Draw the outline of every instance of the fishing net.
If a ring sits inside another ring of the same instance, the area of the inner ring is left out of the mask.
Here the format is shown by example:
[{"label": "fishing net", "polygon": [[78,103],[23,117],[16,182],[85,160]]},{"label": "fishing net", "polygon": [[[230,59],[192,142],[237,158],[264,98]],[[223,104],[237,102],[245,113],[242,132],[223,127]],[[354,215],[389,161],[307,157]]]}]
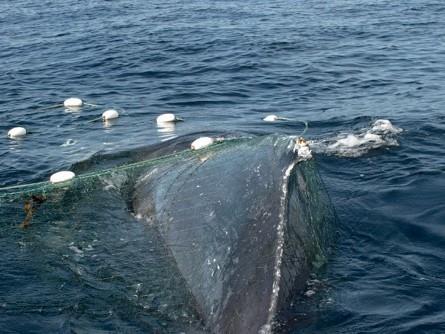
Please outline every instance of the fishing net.
[{"label": "fishing net", "polygon": [[[13,295],[6,296],[15,307],[11,314],[25,313],[40,306],[50,314],[71,313],[70,326],[76,327],[77,321],[95,322],[89,314],[105,312],[113,305],[112,328],[129,329],[129,322],[143,322],[146,330],[171,331],[187,328],[199,330],[209,327],[225,331],[253,328],[257,331],[264,325],[268,325],[273,316],[292,298],[292,291],[303,286],[311,270],[324,264],[331,233],[329,226],[335,215],[313,160],[295,163],[294,140],[288,137],[269,136],[226,140],[199,151],[184,149],[190,143],[180,139],[174,146],[143,149],[111,155],[97,155],[72,167],[77,175],[72,181],[62,184],[43,182],[0,189],[1,238],[4,242],[1,251],[12,259],[26,247],[34,248],[32,259],[24,257],[4,265],[39,271],[38,283],[43,285],[40,301],[30,302],[24,297],[13,302]],[[57,293],[44,293],[53,290],[46,282],[65,284],[63,298]],[[26,234],[17,227],[25,221],[28,227]],[[23,286],[36,287],[21,276]],[[104,294],[103,286],[117,293],[113,295]],[[246,311],[255,305],[255,312]],[[53,268],[47,272],[40,268]],[[84,298],[77,296],[81,290]],[[78,308],[73,311],[73,302]]]}]

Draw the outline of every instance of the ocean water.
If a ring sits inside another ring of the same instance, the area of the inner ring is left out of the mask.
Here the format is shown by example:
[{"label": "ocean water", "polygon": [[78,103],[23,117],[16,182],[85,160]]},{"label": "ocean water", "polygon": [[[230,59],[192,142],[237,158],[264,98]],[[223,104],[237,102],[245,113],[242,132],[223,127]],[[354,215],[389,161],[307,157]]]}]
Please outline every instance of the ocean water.
[{"label": "ocean water", "polygon": [[[269,133],[299,135],[308,122],[305,138],[311,141],[321,173],[339,217],[334,253],[323,271],[307,286],[313,293],[299,295],[280,331],[289,333],[445,333],[445,249],[445,180],[444,176],[445,90],[445,4],[439,0],[377,1],[192,1],[28,1],[0,2],[0,134],[0,184],[4,186],[46,180],[52,172],[65,169],[99,151],[113,152],[153,144],[193,132],[210,131],[255,135]],[[145,268],[150,265],[142,254],[151,247],[145,243],[143,226],[137,224],[97,225],[38,224],[25,231],[17,229],[16,217],[0,217],[0,331],[5,333],[26,332],[179,332],[175,319],[167,318],[144,282]],[[186,119],[172,128],[156,128],[155,117],[169,111]],[[59,106],[69,96],[78,96],[99,107],[87,106],[76,112]],[[92,121],[110,106],[119,110],[122,116],[110,125]],[[6,133],[13,126],[25,126],[30,133],[24,140],[9,140]],[[397,130],[381,133],[372,129],[377,119],[389,119]],[[271,113],[288,119],[270,123],[261,120]],[[365,134],[378,134],[373,139]]]}]

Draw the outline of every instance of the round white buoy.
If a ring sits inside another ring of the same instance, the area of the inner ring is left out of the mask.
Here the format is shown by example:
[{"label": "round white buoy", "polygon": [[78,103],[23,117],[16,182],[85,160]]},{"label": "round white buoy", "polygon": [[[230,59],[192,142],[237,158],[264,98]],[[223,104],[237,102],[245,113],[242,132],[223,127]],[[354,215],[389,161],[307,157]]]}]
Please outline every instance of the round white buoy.
[{"label": "round white buoy", "polygon": [[50,180],[50,182],[54,184],[57,183],[65,182],[71,180],[75,177],[75,173],[74,173],[70,171],[61,171],[51,175]]},{"label": "round white buoy", "polygon": [[269,122],[273,122],[279,120],[279,117],[275,115],[270,115],[266,116],[264,119],[263,117],[263,121]]},{"label": "round white buoy", "polygon": [[8,131],[8,137],[11,138],[11,139],[24,137],[27,133],[26,129],[22,127],[14,127]]},{"label": "round white buoy", "polygon": [[201,137],[192,142],[191,147],[192,150],[196,150],[204,148],[208,146],[209,146],[215,142],[215,139],[214,139],[210,137]]},{"label": "round white buoy", "polygon": [[113,109],[110,109],[103,112],[102,116],[102,120],[105,121],[115,119],[119,117],[119,112]]},{"label": "round white buoy", "polygon": [[159,124],[173,122],[182,121],[182,119],[177,117],[176,116],[175,114],[171,113],[160,114],[156,119],[156,122]]},{"label": "round white buoy", "polygon": [[73,97],[66,99],[64,102],[64,107],[72,108],[76,108],[81,107],[84,103],[80,98]]}]

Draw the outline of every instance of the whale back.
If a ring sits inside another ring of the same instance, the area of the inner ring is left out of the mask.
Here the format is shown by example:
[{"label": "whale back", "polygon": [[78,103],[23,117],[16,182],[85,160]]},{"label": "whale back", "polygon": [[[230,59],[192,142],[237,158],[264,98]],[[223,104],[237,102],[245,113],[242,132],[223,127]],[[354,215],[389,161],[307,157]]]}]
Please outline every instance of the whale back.
[{"label": "whale back", "polygon": [[[293,293],[295,289],[303,286],[317,257],[322,258],[325,251],[321,239],[326,237],[325,225],[333,213],[329,210],[328,200],[322,187],[312,162],[295,163],[296,158],[293,149],[294,141],[288,137],[268,136],[240,142],[221,150],[199,153],[182,161],[157,167],[140,176],[133,195],[133,207],[137,215],[158,227],[195,299],[199,311],[208,327],[217,333],[256,333],[270,330],[274,317]],[[316,210],[321,202],[324,206],[320,216]]]}]

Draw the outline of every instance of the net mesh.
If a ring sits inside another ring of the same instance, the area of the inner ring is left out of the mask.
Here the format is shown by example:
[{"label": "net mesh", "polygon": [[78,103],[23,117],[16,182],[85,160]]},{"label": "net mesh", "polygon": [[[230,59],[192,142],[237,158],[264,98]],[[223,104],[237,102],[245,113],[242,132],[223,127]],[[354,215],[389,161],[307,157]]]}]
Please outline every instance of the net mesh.
[{"label": "net mesh", "polygon": [[244,139],[234,139],[217,143],[209,147],[196,151],[189,149],[159,157],[120,165],[105,169],[88,172],[78,175],[71,181],[59,183],[52,183],[49,181],[37,182],[29,184],[4,187],[0,189],[0,206],[5,203],[28,199],[33,196],[49,196],[60,191],[69,189],[84,194],[90,190],[95,189],[102,178],[125,173],[133,177],[142,171],[155,166],[170,163],[177,161],[183,161],[210,152],[217,152],[225,148],[236,145],[246,140]]},{"label": "net mesh", "polygon": [[[62,305],[62,309],[69,308],[70,301],[47,291],[55,291],[53,286],[44,287],[47,281],[68,285],[66,294],[91,313],[101,312],[110,305],[125,305],[130,315],[116,314],[117,321],[149,314],[147,331],[159,330],[159,318],[171,329],[198,328],[236,323],[221,315],[247,314],[241,306],[263,305],[265,315],[269,308],[274,265],[277,247],[284,248],[279,299],[286,300],[295,286],[301,287],[311,268],[319,266],[324,260],[329,237],[329,222],[333,217],[333,211],[314,162],[308,161],[297,164],[288,179],[283,180],[283,173],[294,160],[291,139],[279,137],[229,139],[198,151],[186,149],[167,154],[152,149],[116,155],[94,157],[72,167],[78,175],[71,181],[62,185],[43,182],[0,189],[1,250],[6,259],[17,259],[17,254],[24,254],[22,247],[33,247],[32,252],[6,267],[39,272],[38,283],[27,283],[25,276],[19,278],[23,285],[35,288],[43,284],[39,301],[30,302],[24,299],[11,310],[12,314],[47,305],[49,313],[54,312],[51,305]],[[281,218],[286,222],[284,243],[277,246],[276,229]],[[288,189],[285,216],[280,218],[281,192],[283,181]],[[104,286],[116,292],[116,296],[105,296],[99,292]],[[17,226],[25,223],[32,227],[26,235]],[[226,305],[242,305],[231,313],[221,306]],[[238,292],[225,295],[224,285]],[[78,300],[78,291],[87,294],[84,300]],[[253,326],[246,317],[238,323]],[[253,301],[245,296],[247,291],[258,300]],[[265,324],[256,317],[256,325]],[[52,268],[47,272],[41,272],[42,268]],[[236,330],[227,326],[226,331]]]}]

